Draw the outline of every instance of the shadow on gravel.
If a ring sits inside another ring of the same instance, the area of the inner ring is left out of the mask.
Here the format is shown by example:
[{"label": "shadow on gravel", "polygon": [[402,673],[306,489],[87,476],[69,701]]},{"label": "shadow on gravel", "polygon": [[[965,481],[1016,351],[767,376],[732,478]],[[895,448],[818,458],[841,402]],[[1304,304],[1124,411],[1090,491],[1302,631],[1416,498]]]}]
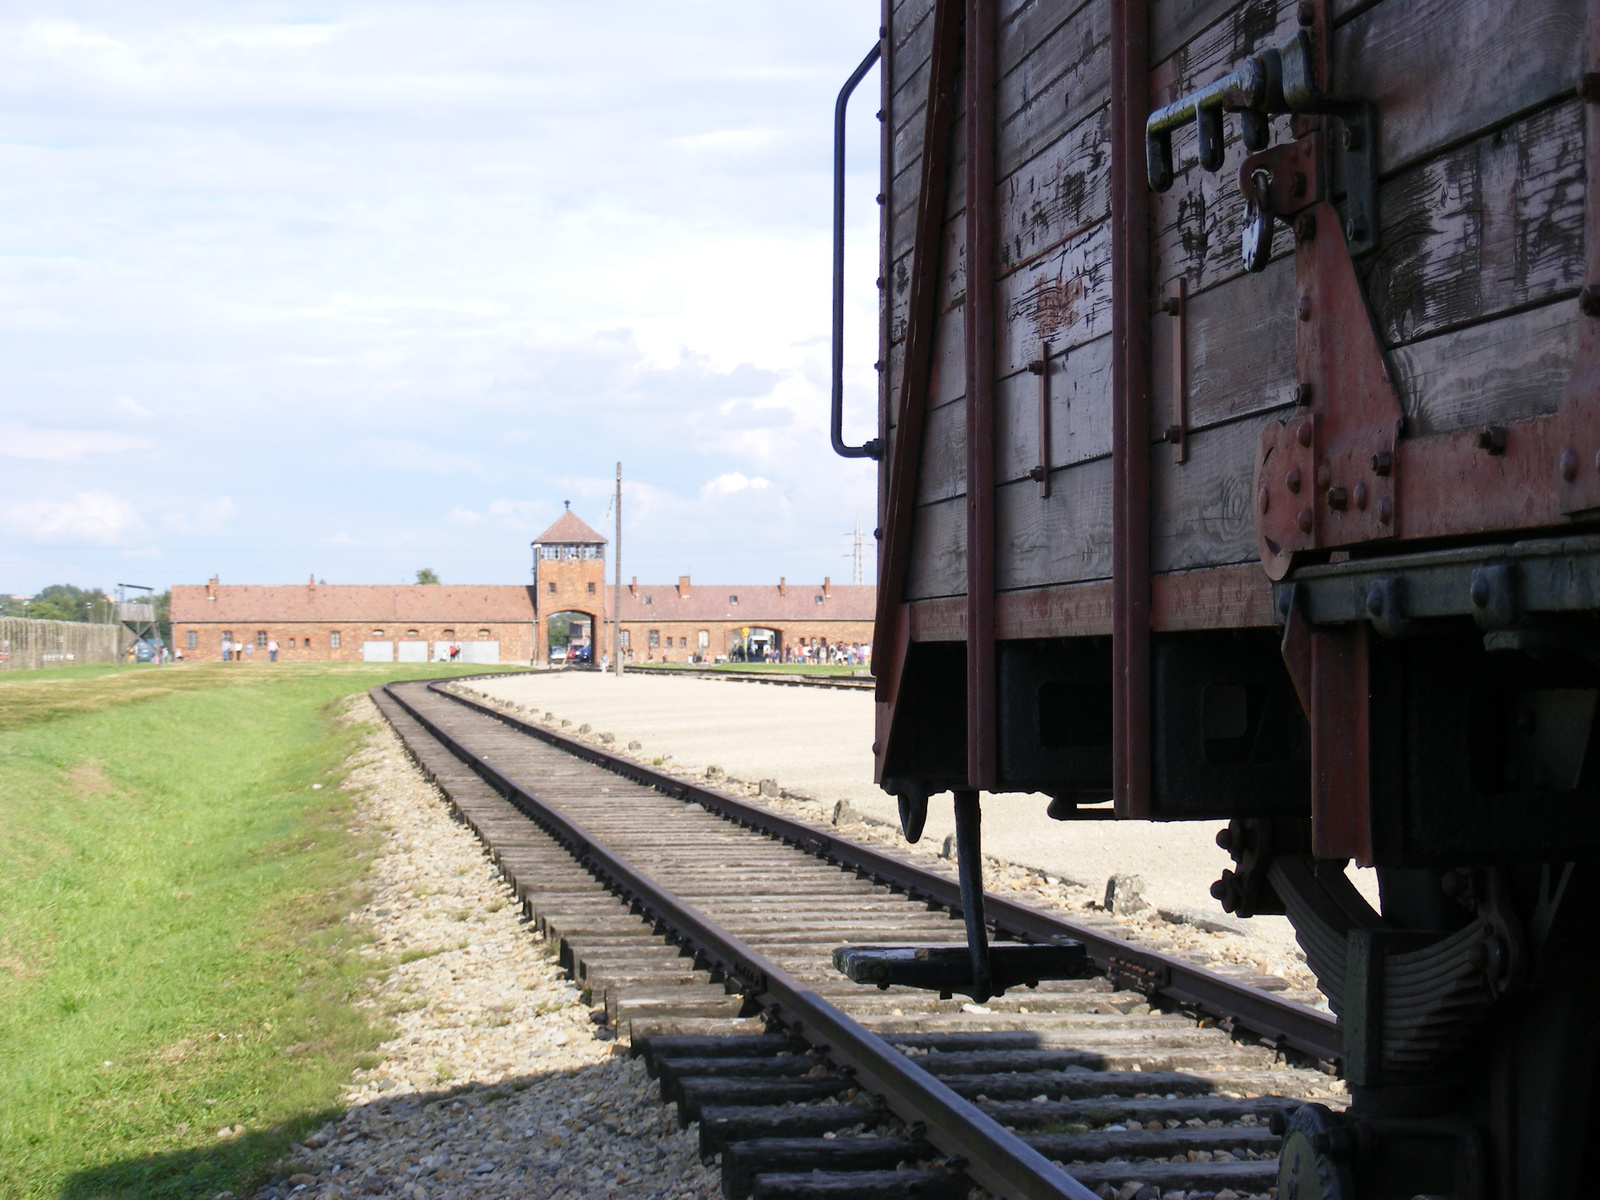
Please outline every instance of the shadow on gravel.
[{"label": "shadow on gravel", "polygon": [[227,1191],[241,1200],[285,1200],[336,1195],[351,1199],[428,1197],[439,1191],[494,1200],[513,1195],[526,1200],[584,1200],[604,1196],[626,1196],[633,1200],[660,1200],[676,1194],[714,1195],[717,1176],[699,1163],[697,1132],[679,1128],[673,1109],[663,1107],[641,1060],[618,1056],[596,1062],[510,1077],[494,1083],[468,1083],[426,1091],[397,1093],[351,1107],[307,1116],[277,1130],[246,1134],[211,1146],[123,1160],[73,1174],[58,1193],[62,1200],[209,1200]]}]

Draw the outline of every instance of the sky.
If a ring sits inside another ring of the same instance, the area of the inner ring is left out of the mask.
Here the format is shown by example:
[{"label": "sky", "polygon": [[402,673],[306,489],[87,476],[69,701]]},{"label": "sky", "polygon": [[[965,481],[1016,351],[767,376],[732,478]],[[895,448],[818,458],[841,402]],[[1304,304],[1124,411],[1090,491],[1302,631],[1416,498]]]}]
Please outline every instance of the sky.
[{"label": "sky", "polygon": [[[851,580],[854,527],[860,515],[865,582],[873,582],[874,467],[833,456],[827,439],[832,107],[839,87],[876,38],[876,0],[486,0],[271,3],[15,3],[0,10],[0,593],[29,594],[48,584],[178,583],[403,582],[430,566],[447,582],[527,582],[530,540],[558,516],[564,503],[610,538],[616,462],[624,465],[622,573],[650,580]],[[875,423],[877,72],[864,81],[851,110],[846,435],[862,441]]]}]

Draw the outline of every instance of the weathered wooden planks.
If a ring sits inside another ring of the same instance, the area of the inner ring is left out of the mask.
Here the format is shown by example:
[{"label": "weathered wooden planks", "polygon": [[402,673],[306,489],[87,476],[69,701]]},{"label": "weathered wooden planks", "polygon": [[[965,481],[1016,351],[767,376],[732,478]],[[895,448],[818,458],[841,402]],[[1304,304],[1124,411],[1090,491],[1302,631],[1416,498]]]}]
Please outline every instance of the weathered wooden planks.
[{"label": "weathered wooden planks", "polygon": [[1407,433],[1417,436],[1507,421],[1555,411],[1561,393],[1572,371],[1579,320],[1583,320],[1575,303],[1559,301],[1542,307],[1417,342],[1390,354],[1391,369],[1408,419]]},{"label": "weathered wooden planks", "polygon": [[1575,90],[1582,76],[1585,29],[1584,0],[1386,0],[1337,29],[1333,42],[1334,91],[1364,95],[1378,104],[1380,169],[1385,175]]}]

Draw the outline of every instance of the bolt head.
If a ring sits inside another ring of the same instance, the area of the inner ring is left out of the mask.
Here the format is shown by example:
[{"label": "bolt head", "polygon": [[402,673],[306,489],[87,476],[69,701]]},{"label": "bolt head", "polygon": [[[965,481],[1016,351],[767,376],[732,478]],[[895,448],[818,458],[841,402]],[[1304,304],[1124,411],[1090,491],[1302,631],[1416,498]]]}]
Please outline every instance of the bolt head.
[{"label": "bolt head", "polygon": [[1374,474],[1383,477],[1389,476],[1392,466],[1392,455],[1390,451],[1384,450],[1373,454],[1371,460],[1371,468]]},{"label": "bolt head", "polygon": [[1379,584],[1374,583],[1367,594],[1365,605],[1367,612],[1374,617],[1381,617],[1385,607],[1383,590]]},{"label": "bolt head", "polygon": [[1362,148],[1364,140],[1362,128],[1358,125],[1347,124],[1343,131],[1343,144],[1346,150],[1358,151]]},{"label": "bolt head", "polygon": [[1344,511],[1348,504],[1348,490],[1342,486],[1334,486],[1327,489],[1326,496],[1329,507],[1336,511]]},{"label": "bolt head", "polygon": [[1314,214],[1310,212],[1304,212],[1297,217],[1294,225],[1294,229],[1297,240],[1301,242],[1307,242],[1314,239],[1316,232],[1316,219]]}]

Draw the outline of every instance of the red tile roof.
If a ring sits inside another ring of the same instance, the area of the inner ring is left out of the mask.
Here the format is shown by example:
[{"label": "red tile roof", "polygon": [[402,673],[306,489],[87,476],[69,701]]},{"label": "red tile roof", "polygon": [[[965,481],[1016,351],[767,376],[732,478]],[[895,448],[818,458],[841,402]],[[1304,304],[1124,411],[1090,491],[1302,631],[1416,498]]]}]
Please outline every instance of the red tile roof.
[{"label": "red tile roof", "polygon": [[171,618],[174,623],[355,622],[530,622],[535,618],[531,588],[524,586],[478,585],[299,585],[177,585],[171,589]]},{"label": "red tile roof", "polygon": [[588,526],[568,509],[542,534],[534,540],[534,544],[605,544],[607,540]]}]

